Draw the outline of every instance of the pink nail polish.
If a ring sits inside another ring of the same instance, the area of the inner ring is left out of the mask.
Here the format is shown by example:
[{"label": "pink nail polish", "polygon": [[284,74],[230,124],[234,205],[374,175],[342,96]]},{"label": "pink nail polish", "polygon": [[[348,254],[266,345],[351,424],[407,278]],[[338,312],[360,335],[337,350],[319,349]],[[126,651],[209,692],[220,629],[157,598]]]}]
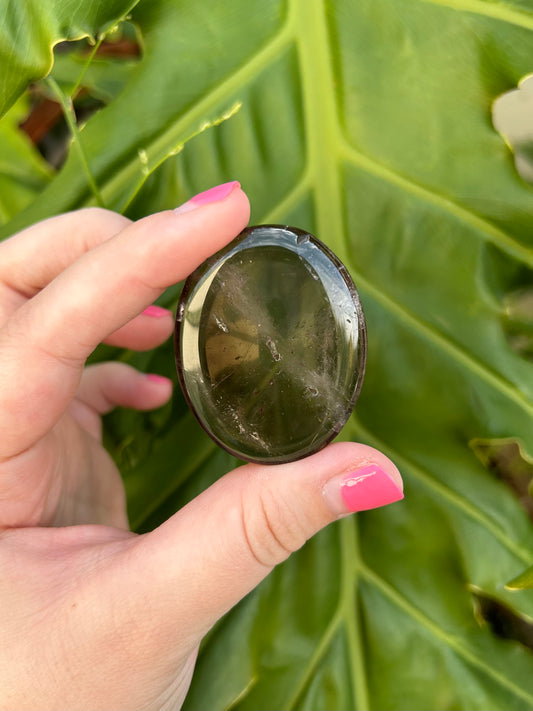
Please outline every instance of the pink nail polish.
[{"label": "pink nail polish", "polygon": [[166,309],[156,305],[149,305],[142,313],[143,315],[155,318],[167,317],[171,313]]},{"label": "pink nail polish", "polygon": [[144,376],[149,380],[156,383],[170,383],[172,382],[169,378],[162,376],[158,374],[149,373]]},{"label": "pink nail polish", "polygon": [[362,468],[344,476],[341,482],[341,495],[345,505],[350,512],[364,511],[386,505],[400,500],[404,498],[403,492],[390,475],[376,465],[368,465]]},{"label": "pink nail polish", "polygon": [[188,201],[182,205],[176,208],[175,212],[180,214],[188,212],[202,206],[212,203],[221,201],[228,197],[234,189],[240,187],[240,183],[237,181],[231,181],[211,188],[194,196]]}]

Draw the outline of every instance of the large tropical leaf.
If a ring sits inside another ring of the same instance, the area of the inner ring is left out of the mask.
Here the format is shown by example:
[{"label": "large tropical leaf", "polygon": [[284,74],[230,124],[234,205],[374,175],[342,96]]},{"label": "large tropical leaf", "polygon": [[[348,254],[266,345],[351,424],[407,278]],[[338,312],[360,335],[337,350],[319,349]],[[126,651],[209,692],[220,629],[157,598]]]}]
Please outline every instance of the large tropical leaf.
[{"label": "large tropical leaf", "polygon": [[[91,173],[106,204],[136,217],[172,205],[213,184],[238,177],[252,199],[254,221],[281,221],[311,230],[340,255],[358,284],[369,324],[368,372],[356,413],[341,435],[379,446],[397,462],[407,483],[405,503],[345,520],[323,532],[277,570],[212,631],[204,644],[186,707],[190,709],[521,709],[533,707],[533,655],[522,642],[498,636],[486,620],[488,607],[500,609],[527,628],[533,617],[533,596],[529,591],[511,592],[504,585],[533,562],[533,527],[514,495],[483,467],[472,446],[480,440],[514,439],[533,457],[533,366],[508,344],[505,302],[507,295],[533,284],[533,190],[518,177],[510,151],[491,123],[491,103],[533,69],[533,6],[531,2],[384,0],[202,1],[143,0],[132,12],[143,36],[144,54],[119,97],[89,121],[80,136]],[[153,527],[235,463],[200,432],[177,392],[172,405],[153,415],[121,413],[109,417],[110,445],[126,476],[132,520],[138,531]],[[63,170],[35,202],[8,225],[3,234],[53,213],[94,201],[79,151],[73,152]],[[170,373],[173,367],[170,345],[151,355],[125,355],[137,364]],[[200,131],[241,107],[218,127]],[[165,300],[174,303],[176,289]]]},{"label": "large tropical leaf", "polygon": [[52,67],[52,47],[63,40],[72,40],[87,37],[93,38],[110,29],[135,5],[138,0],[109,0],[105,2],[79,2],[75,0],[3,0],[0,4],[0,64],[2,68],[0,75],[0,116],[9,108],[16,98],[29,83],[46,75]]}]

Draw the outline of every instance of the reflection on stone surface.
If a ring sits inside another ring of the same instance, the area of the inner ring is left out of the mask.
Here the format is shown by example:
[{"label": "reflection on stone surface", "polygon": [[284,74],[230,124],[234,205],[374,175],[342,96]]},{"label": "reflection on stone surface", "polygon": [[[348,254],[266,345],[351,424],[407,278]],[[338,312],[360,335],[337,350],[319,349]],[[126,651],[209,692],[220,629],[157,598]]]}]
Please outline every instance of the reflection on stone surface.
[{"label": "reflection on stone surface", "polygon": [[209,434],[239,458],[265,462],[286,461],[304,456],[322,447],[341,429],[353,408],[364,368],[364,324],[357,296],[347,274],[318,241],[304,233],[274,226],[249,228],[227,248],[199,268],[186,282],[177,319],[177,356],[180,379],[196,416]]}]

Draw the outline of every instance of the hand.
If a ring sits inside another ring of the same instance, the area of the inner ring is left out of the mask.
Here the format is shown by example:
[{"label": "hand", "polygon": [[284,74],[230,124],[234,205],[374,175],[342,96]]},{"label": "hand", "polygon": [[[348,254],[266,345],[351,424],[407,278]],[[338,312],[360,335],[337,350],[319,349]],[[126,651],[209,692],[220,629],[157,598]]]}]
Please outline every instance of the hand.
[{"label": "hand", "polygon": [[38,224],[0,244],[0,593],[0,709],[92,709],[178,709],[188,689],[200,640],[213,623],[255,586],[268,572],[324,525],[351,511],[389,503],[402,497],[402,483],[396,468],[385,456],[366,446],[350,443],[332,445],[307,460],[271,467],[245,465],[225,476],[155,531],[138,537],[128,530],[124,491],[118,471],[101,444],[101,415],[117,405],[145,409],[161,406],[171,396],[171,381],[145,375],[120,362],[84,367],[86,358],[101,341],[135,349],[151,349],[170,335],[173,323],[170,311],[146,308],[170,285],[180,281],[200,263],[235,237],[248,222],[248,200],[237,184],[229,184],[192,199],[179,210],[156,214],[134,223],[109,211],[90,209],[63,215]]}]

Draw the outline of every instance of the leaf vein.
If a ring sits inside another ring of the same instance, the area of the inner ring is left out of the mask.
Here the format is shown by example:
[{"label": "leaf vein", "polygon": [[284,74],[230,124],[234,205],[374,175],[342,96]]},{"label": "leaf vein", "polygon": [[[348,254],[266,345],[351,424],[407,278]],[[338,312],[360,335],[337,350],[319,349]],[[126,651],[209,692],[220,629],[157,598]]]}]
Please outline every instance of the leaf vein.
[{"label": "leaf vein", "polygon": [[485,240],[493,244],[517,260],[533,268],[533,248],[522,245],[506,233],[485,219],[451,199],[414,181],[385,165],[357,150],[345,140],[340,151],[340,157],[387,182],[395,185],[418,197],[428,203],[438,207],[478,231]]},{"label": "leaf vein", "polygon": [[526,691],[477,656],[474,652],[469,649],[455,636],[445,631],[434,622],[395,588],[368,567],[363,566],[361,572],[362,577],[379,589],[388,599],[442,642],[447,645],[462,659],[476,667],[501,686],[507,689],[520,698],[527,701],[529,705],[533,705],[533,694]]},{"label": "leaf vein", "polygon": [[370,708],[366,669],[364,660],[365,656],[361,625],[359,617],[361,568],[362,558],[359,543],[359,529],[356,517],[348,517],[340,522],[343,563],[342,607],[345,615],[349,654],[351,661],[350,667],[353,672],[351,677],[353,697],[357,711],[364,711]]},{"label": "leaf vein", "polygon": [[533,556],[530,550],[520,545],[510,538],[502,528],[461,494],[428,475],[423,469],[400,453],[397,449],[387,444],[363,426],[356,416],[352,415],[349,426],[358,437],[380,449],[394,460],[403,471],[407,471],[428,487],[437,493],[441,499],[445,499],[456,508],[476,522],[482,525],[505,547],[527,566],[533,562]]},{"label": "leaf vein", "polygon": [[493,371],[484,363],[457,343],[452,341],[433,326],[423,321],[416,315],[412,313],[402,304],[390,295],[374,286],[358,270],[351,266],[351,270],[360,292],[366,292],[372,298],[379,303],[389,312],[394,315],[407,326],[418,332],[423,337],[441,350],[446,352],[456,361],[462,364],[464,368],[472,373],[520,407],[529,416],[533,416],[533,403],[513,384],[503,378],[497,371]]},{"label": "leaf vein", "polygon": [[500,2],[494,3],[489,3],[482,0],[417,0],[420,2],[446,7],[450,9],[482,16],[501,21],[521,27],[525,29],[533,29],[533,14],[521,9],[514,9]]}]

